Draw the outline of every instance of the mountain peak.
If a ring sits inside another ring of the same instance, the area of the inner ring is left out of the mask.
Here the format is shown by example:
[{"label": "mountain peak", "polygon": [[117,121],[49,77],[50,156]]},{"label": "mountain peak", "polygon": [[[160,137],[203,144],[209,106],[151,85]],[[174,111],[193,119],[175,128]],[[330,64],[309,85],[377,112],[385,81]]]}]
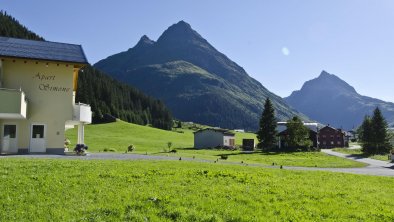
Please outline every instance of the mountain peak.
[{"label": "mountain peak", "polygon": [[181,27],[187,29],[192,29],[190,24],[182,20],[177,23],[171,26],[179,27],[179,28]]},{"label": "mountain peak", "polygon": [[389,122],[394,122],[394,104],[385,102],[380,100],[358,94],[354,88],[336,75],[327,72],[323,70],[318,77],[304,83],[301,89],[293,92],[290,96],[285,99],[291,106],[321,123],[329,123],[336,127],[342,127],[346,129],[351,129],[360,124],[365,116],[373,112],[373,110],[376,106],[383,107],[386,117],[389,118]]},{"label": "mountain peak", "polygon": [[328,90],[333,91],[337,93],[341,92],[343,93],[347,92],[348,93],[357,93],[355,89],[350,85],[348,83],[341,79],[337,76],[333,74],[328,73],[327,71],[323,70],[320,75],[316,78],[306,82],[302,88],[305,89],[310,88],[314,88],[322,90]]},{"label": "mountain peak", "polygon": [[180,42],[199,41],[204,40],[196,31],[192,29],[191,25],[186,22],[182,20],[177,23],[172,25],[165,31],[163,33],[156,42],[165,42],[174,43],[176,44]]},{"label": "mountain peak", "polygon": [[148,37],[147,35],[143,35],[140,39],[136,46],[136,47],[141,46],[153,45],[155,42]]},{"label": "mountain peak", "polygon": [[333,76],[333,75],[324,70],[322,70],[322,72],[320,74],[319,78],[322,77],[328,77]]}]

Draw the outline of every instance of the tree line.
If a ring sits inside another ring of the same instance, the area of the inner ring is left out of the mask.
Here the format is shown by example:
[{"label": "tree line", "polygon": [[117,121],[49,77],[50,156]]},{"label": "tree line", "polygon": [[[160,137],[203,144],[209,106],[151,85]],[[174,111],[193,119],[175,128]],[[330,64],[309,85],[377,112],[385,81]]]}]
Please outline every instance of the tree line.
[{"label": "tree line", "polygon": [[4,11],[0,10],[0,36],[6,37],[19,38],[33,40],[39,40],[43,41],[44,39],[38,35],[33,32],[29,30],[24,26],[19,23],[16,19],[9,15]]},{"label": "tree line", "polygon": [[390,139],[391,135],[387,132],[388,125],[379,108],[378,107],[374,110],[372,118],[367,115],[364,119],[362,125],[358,128],[359,139],[362,144],[362,149],[363,153],[370,155],[379,154],[386,154],[392,149],[392,145],[390,143]]},{"label": "tree line", "polygon": [[[359,139],[362,145],[362,152],[367,155],[382,154],[388,154],[392,148],[390,141],[391,136],[388,132],[388,125],[379,108],[377,107],[374,111],[372,117],[368,116],[365,116],[363,123],[358,129]],[[268,97],[265,102],[264,109],[261,116],[259,124],[259,129],[257,133],[258,142],[258,148],[259,148],[265,151],[270,151],[277,150],[278,146],[277,145],[278,140],[277,123],[278,121],[275,116],[275,112],[272,103]],[[287,121],[286,128],[287,126],[285,139],[286,146],[285,150],[289,151],[302,150],[309,150],[313,143],[309,138],[309,130],[297,116]]]},{"label": "tree line", "polygon": [[110,115],[114,117],[119,118],[125,121],[135,123],[141,125],[151,125],[157,128],[169,130],[172,128],[173,122],[171,113],[161,101],[153,98],[144,94],[140,91],[125,84],[118,82],[102,72],[89,65],[80,70],[77,89],[76,102],[80,102],[90,104],[93,112],[93,123],[98,123],[105,122],[105,115]]}]

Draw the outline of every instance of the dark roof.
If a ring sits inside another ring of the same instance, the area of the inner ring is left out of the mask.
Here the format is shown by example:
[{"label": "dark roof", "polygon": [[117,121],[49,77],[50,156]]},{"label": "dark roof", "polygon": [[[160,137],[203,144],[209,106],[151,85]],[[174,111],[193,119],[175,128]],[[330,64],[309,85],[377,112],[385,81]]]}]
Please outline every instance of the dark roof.
[{"label": "dark roof", "polygon": [[208,128],[204,129],[201,129],[193,133],[196,133],[208,130],[218,132],[220,132],[225,135],[233,136],[236,135],[228,130],[219,128]]},{"label": "dark roof", "polygon": [[[278,133],[278,136],[281,136],[289,134],[288,133],[288,129],[286,129]],[[318,133],[316,132],[318,131],[316,131],[312,129],[308,128],[309,130],[310,135],[312,132],[313,135]]]},{"label": "dark roof", "polygon": [[88,62],[81,46],[72,44],[60,43],[44,41],[38,41],[21,39],[4,37],[0,37],[0,56],[20,58],[33,59],[55,61],[78,63],[86,64]]},{"label": "dark roof", "polygon": [[332,131],[336,131],[340,133],[345,134],[344,130],[343,132],[342,129],[338,129],[330,126],[328,125],[326,125],[326,126],[320,129],[319,131],[326,129],[331,129]]}]

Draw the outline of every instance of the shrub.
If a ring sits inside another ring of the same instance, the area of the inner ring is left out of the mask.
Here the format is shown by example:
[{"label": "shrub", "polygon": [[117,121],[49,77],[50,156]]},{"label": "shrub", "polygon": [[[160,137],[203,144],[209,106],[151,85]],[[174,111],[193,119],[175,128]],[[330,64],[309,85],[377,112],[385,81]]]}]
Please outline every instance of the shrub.
[{"label": "shrub", "polygon": [[84,144],[77,144],[75,148],[74,147],[74,151],[77,155],[81,155],[85,154],[86,150],[88,150],[88,146],[87,146]]},{"label": "shrub", "polygon": [[220,155],[220,158],[224,160],[227,160],[228,159],[228,155],[224,154]]},{"label": "shrub", "polygon": [[70,146],[71,144],[70,140],[66,138],[64,142],[64,148],[69,148],[69,144]]},{"label": "shrub", "polygon": [[132,152],[135,148],[136,147],[132,144],[128,146],[127,151],[128,152]]},{"label": "shrub", "polygon": [[113,148],[109,149],[109,152],[117,152],[117,150]]}]

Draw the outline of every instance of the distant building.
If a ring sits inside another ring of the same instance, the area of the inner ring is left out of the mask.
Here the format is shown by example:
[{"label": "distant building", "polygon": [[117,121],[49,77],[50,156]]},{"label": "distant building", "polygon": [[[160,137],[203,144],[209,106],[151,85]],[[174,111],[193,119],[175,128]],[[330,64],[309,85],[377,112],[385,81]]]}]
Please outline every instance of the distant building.
[{"label": "distant building", "polygon": [[[284,130],[278,134],[278,147],[279,149],[284,148],[288,146],[286,143],[286,137],[288,137],[287,129],[285,130]],[[312,142],[313,143],[312,147],[318,147],[317,132],[311,129],[309,129],[309,138]]]},{"label": "distant building", "polygon": [[345,147],[349,146],[348,141],[346,138],[346,133],[340,129],[333,128],[328,125],[320,129],[318,134],[319,146],[321,148],[328,148],[341,147]]},{"label": "distant building", "polygon": [[202,129],[195,132],[194,133],[194,148],[200,149],[201,148],[227,147],[234,148],[235,146],[235,134],[227,130],[216,128],[208,128],[206,129]]},{"label": "distant building", "polygon": [[356,131],[355,130],[351,130],[347,132],[347,136],[348,136],[350,141],[354,142],[358,140],[358,135]]},{"label": "distant building", "polygon": [[[277,129],[278,133],[278,148],[280,149],[286,147],[287,147],[286,140],[287,135],[288,137],[287,130],[287,122],[278,122],[277,125],[278,125]],[[318,123],[304,123],[304,127],[305,125],[309,130],[309,138],[312,142],[313,143],[313,147],[318,147],[318,139],[317,135],[318,131]]]},{"label": "distant building", "polygon": [[253,151],[255,146],[255,140],[253,139],[243,139],[242,144],[242,149],[245,151]]}]

